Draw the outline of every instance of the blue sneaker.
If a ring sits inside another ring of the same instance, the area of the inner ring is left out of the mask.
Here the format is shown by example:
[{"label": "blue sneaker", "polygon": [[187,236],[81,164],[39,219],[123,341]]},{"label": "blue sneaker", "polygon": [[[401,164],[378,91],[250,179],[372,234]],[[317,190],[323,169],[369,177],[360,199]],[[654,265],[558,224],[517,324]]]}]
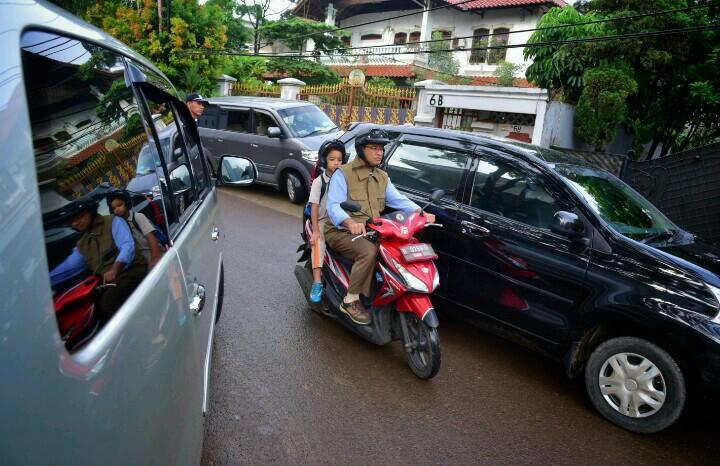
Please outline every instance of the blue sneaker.
[{"label": "blue sneaker", "polygon": [[319,303],[321,300],[323,292],[323,287],[322,283],[313,283],[311,288],[309,301],[313,303]]}]

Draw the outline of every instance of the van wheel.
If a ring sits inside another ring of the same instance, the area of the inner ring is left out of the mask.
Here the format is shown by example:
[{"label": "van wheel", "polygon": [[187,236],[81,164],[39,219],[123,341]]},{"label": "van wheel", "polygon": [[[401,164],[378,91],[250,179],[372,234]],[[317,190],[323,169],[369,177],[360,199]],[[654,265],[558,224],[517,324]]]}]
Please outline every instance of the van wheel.
[{"label": "van wheel", "polygon": [[303,179],[296,171],[289,171],[285,176],[285,188],[287,192],[289,200],[293,203],[298,204],[302,203],[307,197],[307,188]]},{"label": "van wheel", "polygon": [[668,427],[678,419],[683,411],[687,396],[685,379],[677,363],[668,353],[658,346],[644,339],[632,337],[620,337],[608,340],[597,347],[591,355],[585,368],[585,381],[586,389],[594,406],[606,419],[630,431],[645,434],[658,432]]},{"label": "van wheel", "polygon": [[220,275],[218,286],[217,311],[216,309],[215,323],[218,323],[222,310],[224,295],[224,264],[221,264]]}]

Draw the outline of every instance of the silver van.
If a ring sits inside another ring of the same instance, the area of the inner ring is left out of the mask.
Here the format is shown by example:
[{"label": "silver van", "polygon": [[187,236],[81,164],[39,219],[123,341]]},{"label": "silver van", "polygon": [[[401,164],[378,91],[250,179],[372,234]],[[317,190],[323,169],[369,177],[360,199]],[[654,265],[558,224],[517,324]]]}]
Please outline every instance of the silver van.
[{"label": "silver van", "polygon": [[[223,281],[222,226],[213,176],[204,156],[195,124],[171,83],[157,68],[123,44],[52,5],[25,1],[0,5],[3,52],[0,56],[0,143],[4,170],[0,171],[0,381],[0,448],[3,464],[196,464],[200,463],[214,327],[222,305]],[[156,197],[129,193],[132,210],[141,210],[167,242],[160,259],[150,268],[139,258],[129,225],[109,211],[105,192],[124,188],[134,176],[141,148],[151,149],[158,159]],[[248,159],[226,158],[219,162],[218,184],[251,184],[257,172]],[[172,125],[180,136],[177,159],[169,172],[158,134]],[[93,244],[97,245],[96,260],[121,267],[113,277],[97,267],[88,271]],[[132,266],[137,279],[130,287],[127,277]],[[87,213],[92,227],[78,226]],[[111,230],[94,230],[96,224],[112,226]],[[113,295],[116,305],[104,303]]]},{"label": "silver van", "polygon": [[213,163],[223,155],[229,154],[248,157],[256,164],[258,171],[258,183],[270,184],[287,193],[289,200],[294,203],[301,203],[306,200],[309,193],[311,171],[317,161],[318,149],[325,140],[340,137],[343,133],[323,111],[312,103],[296,100],[288,100],[276,98],[232,96],[209,98],[203,114],[198,118],[199,131],[209,159]]}]

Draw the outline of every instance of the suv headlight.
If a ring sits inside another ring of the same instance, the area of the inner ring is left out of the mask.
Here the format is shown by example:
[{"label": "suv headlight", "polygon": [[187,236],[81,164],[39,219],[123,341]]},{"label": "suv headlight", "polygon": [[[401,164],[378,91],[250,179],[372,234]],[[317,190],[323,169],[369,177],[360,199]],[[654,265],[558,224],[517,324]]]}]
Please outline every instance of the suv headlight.
[{"label": "suv headlight", "polygon": [[429,291],[426,285],[421,280],[416,277],[395,260],[391,259],[393,265],[400,274],[403,279],[408,290],[418,292],[424,293],[428,293]]},{"label": "suv headlight", "polygon": [[311,163],[315,163],[318,159],[318,152],[316,149],[315,151],[311,150],[301,150],[301,155],[303,159]]}]

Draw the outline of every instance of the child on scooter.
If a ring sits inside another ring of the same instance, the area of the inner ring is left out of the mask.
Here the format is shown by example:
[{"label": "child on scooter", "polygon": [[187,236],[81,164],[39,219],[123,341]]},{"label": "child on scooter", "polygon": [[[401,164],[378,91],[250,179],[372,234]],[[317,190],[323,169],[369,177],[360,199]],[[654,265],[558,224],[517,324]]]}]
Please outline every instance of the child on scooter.
[{"label": "child on scooter", "polygon": [[321,274],[325,251],[325,243],[323,235],[324,224],[327,218],[327,187],[333,174],[342,164],[347,163],[348,159],[343,143],[337,140],[330,140],[323,143],[318,152],[318,167],[324,171],[315,178],[312,184],[309,197],[309,202],[311,206],[311,216],[312,234],[309,240],[312,251],[313,284],[310,293],[310,301],[314,303],[320,302],[323,294],[323,287],[321,279]]}]

